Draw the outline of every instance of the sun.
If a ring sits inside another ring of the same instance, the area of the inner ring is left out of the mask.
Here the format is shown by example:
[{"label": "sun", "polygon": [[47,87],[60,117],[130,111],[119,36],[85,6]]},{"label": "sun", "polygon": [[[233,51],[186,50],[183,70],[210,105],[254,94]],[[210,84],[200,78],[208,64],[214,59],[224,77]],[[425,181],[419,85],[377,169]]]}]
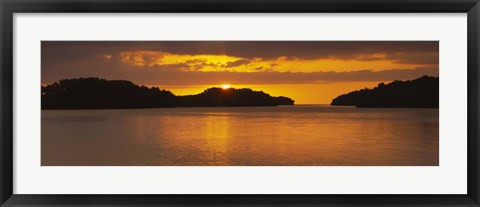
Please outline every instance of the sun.
[{"label": "sun", "polygon": [[229,84],[224,84],[221,86],[223,89],[227,89],[231,88],[231,85]]}]

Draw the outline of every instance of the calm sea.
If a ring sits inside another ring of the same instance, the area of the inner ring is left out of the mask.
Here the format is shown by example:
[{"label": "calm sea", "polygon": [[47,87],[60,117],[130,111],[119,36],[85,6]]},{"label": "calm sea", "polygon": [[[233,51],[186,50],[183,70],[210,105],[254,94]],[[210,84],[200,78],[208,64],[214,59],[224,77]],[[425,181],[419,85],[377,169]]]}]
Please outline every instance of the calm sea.
[{"label": "calm sea", "polygon": [[294,106],[264,107],[167,108],[155,109],[89,110],[42,110],[42,144],[41,155],[42,165],[82,166],[211,166],[363,166],[434,166],[439,164],[439,114],[438,109],[390,109],[342,107],[335,107],[324,105],[298,105]]}]

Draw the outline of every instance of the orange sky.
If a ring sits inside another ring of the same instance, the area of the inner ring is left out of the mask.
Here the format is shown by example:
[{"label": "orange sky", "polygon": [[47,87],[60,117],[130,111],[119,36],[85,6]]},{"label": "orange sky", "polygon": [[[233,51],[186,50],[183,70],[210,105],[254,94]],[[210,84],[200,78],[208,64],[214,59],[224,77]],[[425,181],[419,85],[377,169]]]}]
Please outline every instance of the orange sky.
[{"label": "orange sky", "polygon": [[389,41],[385,42],[339,41],[316,41],[312,42],[298,41],[167,41],[141,42],[115,42],[42,41],[42,84],[49,84],[64,78],[95,77],[128,80],[140,85],[157,86],[169,90],[178,95],[197,94],[210,87],[218,87],[222,84],[230,84],[235,88],[251,88],[255,90],[262,90],[274,96],[286,96],[295,100],[297,104],[323,104],[328,103],[337,96],[350,91],[375,86],[380,82],[411,79],[426,75],[438,76],[438,41],[416,42]]}]

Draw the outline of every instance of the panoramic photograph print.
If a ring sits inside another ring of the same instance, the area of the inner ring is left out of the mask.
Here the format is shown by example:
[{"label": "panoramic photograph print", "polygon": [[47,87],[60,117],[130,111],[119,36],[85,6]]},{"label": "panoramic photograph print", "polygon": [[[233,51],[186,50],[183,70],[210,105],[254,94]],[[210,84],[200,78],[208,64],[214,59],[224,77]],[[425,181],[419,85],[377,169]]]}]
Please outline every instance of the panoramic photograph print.
[{"label": "panoramic photograph print", "polygon": [[41,147],[41,166],[439,166],[439,41],[41,41]]}]

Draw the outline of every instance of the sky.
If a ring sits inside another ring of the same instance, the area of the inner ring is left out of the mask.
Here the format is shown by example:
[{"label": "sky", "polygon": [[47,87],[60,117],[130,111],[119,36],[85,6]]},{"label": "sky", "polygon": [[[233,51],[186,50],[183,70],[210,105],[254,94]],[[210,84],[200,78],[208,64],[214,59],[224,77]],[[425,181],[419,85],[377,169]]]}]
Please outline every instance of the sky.
[{"label": "sky", "polygon": [[229,84],[234,88],[249,88],[266,92],[274,96],[286,96],[294,99],[296,104],[329,104],[331,100],[339,95],[367,87],[371,88],[382,82],[386,83],[395,80],[410,80],[424,75],[439,76],[439,41],[433,41],[41,41],[41,72],[42,84],[50,84],[61,79],[85,77],[96,77],[112,80],[128,80],[138,85],[154,86],[171,91],[177,95],[197,94],[210,87],[219,87],[224,84]]}]

